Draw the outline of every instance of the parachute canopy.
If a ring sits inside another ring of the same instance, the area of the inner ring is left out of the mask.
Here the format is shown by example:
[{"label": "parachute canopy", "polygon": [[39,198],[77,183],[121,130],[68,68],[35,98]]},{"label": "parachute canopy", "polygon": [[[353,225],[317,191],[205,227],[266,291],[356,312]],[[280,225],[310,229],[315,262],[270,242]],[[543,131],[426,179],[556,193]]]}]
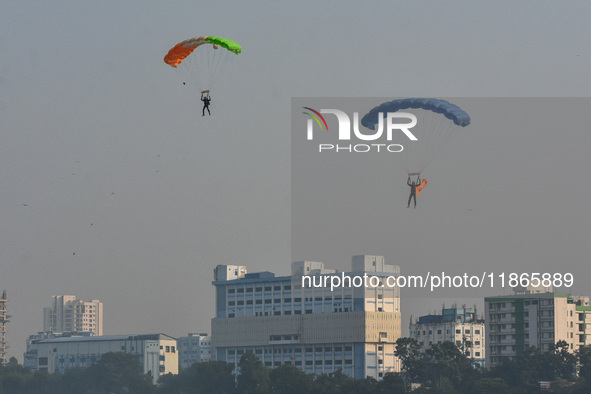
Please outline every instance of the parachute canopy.
[{"label": "parachute canopy", "polygon": [[242,50],[241,46],[235,42],[226,38],[215,36],[201,36],[188,39],[177,44],[172,48],[168,52],[164,58],[164,62],[179,71],[183,85],[192,85],[196,87],[200,90],[207,90],[211,89],[219,74],[226,64],[232,54],[240,54]]},{"label": "parachute canopy", "polygon": [[381,104],[368,112],[361,120],[361,124],[367,128],[374,129],[379,120],[378,117],[379,113],[395,112],[403,109],[418,108],[441,114],[452,121],[459,126],[464,127],[470,124],[470,116],[458,106],[444,100],[429,98],[409,98],[391,101]]},{"label": "parachute canopy", "polygon": [[201,36],[188,39],[177,44],[173,48],[172,47],[164,58],[164,62],[176,68],[188,56],[198,47],[205,44],[209,44],[213,45],[214,49],[218,49],[220,47],[224,48],[236,54],[240,54],[242,50],[240,45],[233,41],[225,38],[214,36]]},{"label": "parachute canopy", "polygon": [[361,124],[370,129],[383,126],[383,119],[389,113],[401,111],[411,113],[417,117],[417,124],[409,130],[418,140],[403,142],[403,151],[395,155],[398,164],[410,174],[419,174],[425,169],[442,146],[459,130],[470,124],[470,116],[458,106],[445,100],[430,98],[407,98],[385,102],[373,108],[361,118]]}]

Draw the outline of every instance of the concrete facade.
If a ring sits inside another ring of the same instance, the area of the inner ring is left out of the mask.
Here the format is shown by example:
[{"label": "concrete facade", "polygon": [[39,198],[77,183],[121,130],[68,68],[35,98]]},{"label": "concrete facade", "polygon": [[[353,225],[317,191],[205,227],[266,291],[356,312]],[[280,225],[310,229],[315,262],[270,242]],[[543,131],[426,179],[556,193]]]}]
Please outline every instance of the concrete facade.
[{"label": "concrete facade", "polygon": [[185,369],[190,367],[195,363],[211,361],[213,358],[213,352],[211,344],[211,337],[204,333],[199,334],[189,333],[188,336],[178,338],[177,343],[177,350],[179,354],[179,365],[180,369]]},{"label": "concrete facade", "polygon": [[485,298],[485,313],[487,324],[487,342],[486,363],[487,367],[492,367],[502,362],[503,358],[515,356],[530,346],[538,347],[543,351],[549,350],[551,346],[562,340],[567,341],[570,352],[574,352],[582,346],[589,344],[590,336],[591,309],[589,305],[589,297],[573,296],[566,293],[554,292],[536,292],[526,291],[518,294]]},{"label": "concrete facade", "polygon": [[478,364],[484,366],[485,362],[486,346],[486,329],[484,320],[477,318],[477,312],[475,308],[457,308],[442,308],[442,315],[430,315],[419,317],[415,322],[411,322],[409,329],[410,337],[416,339],[424,350],[426,350],[435,344],[440,344],[445,341],[452,341],[468,357]]},{"label": "concrete facade", "polygon": [[60,295],[58,296],[52,296],[52,303],[51,307],[45,308],[43,312],[43,331],[74,332],[92,332],[97,336],[103,335],[103,304],[100,300],[83,301],[72,295]]},{"label": "concrete facade", "polygon": [[144,373],[150,372],[153,377],[153,383],[156,384],[160,376],[170,373],[178,375],[178,361],[177,342],[175,338],[162,334],[151,334],[149,335],[124,335],[91,337],[64,337],[52,338],[30,342],[28,350],[28,367],[33,371],[46,371],[50,373],[64,373],[67,369],[88,367],[100,359],[103,354],[110,352],[123,352],[138,356],[139,362],[143,367]]},{"label": "concrete facade", "polygon": [[[216,317],[212,321],[212,342],[217,360],[229,362],[236,367],[243,352],[250,350],[268,367],[275,367],[282,364],[292,364],[307,373],[322,374],[339,370],[351,377],[362,378],[370,376],[380,380],[386,372],[399,372],[400,363],[394,356],[395,342],[401,335],[400,304],[399,288],[383,286],[387,277],[399,275],[399,266],[385,264],[383,256],[353,256],[351,272],[343,273],[324,268],[323,263],[304,261],[292,263],[292,276],[275,277],[274,273],[266,272],[248,274],[243,266],[217,266],[217,280],[213,282],[216,289]],[[353,286],[334,288],[316,285],[333,276],[361,276],[365,274],[374,276],[379,285],[375,287]],[[231,280],[219,280],[222,274],[228,272],[244,272]],[[311,286],[302,287],[303,275],[315,278]]]}]

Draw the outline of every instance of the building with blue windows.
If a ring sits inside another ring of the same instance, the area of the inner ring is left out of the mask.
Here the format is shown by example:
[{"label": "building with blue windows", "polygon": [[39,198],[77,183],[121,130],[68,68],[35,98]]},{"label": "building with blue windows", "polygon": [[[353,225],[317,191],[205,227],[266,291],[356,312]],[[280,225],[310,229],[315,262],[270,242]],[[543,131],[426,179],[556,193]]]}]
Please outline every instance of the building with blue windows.
[{"label": "building with blue windows", "polygon": [[216,267],[214,283],[216,294],[216,316],[212,321],[212,345],[217,360],[234,364],[236,368],[242,354],[250,350],[268,367],[274,367],[284,364],[292,364],[307,373],[322,374],[340,370],[347,375],[356,378],[373,377],[380,380],[386,372],[400,372],[400,363],[394,355],[396,341],[401,335],[400,296],[399,287],[389,286],[388,277],[397,277],[401,271],[398,266],[386,264],[381,256],[353,256],[351,272],[347,272],[325,269],[323,263],[307,261],[293,262],[291,276],[277,276],[270,272],[247,273],[245,266],[220,265]]}]

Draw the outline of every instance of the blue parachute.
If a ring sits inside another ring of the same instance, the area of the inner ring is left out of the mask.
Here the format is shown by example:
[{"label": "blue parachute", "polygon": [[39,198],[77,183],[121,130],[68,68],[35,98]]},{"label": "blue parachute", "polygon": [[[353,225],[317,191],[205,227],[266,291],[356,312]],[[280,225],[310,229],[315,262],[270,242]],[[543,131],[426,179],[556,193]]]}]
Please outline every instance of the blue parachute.
[{"label": "blue parachute", "polygon": [[363,116],[360,123],[366,128],[375,130],[383,122],[380,116],[385,118],[388,113],[401,112],[412,113],[417,119],[417,124],[410,130],[417,140],[413,141],[406,140],[402,137],[404,147],[403,151],[394,155],[397,166],[410,174],[419,174],[427,167],[443,145],[452,138],[455,133],[470,124],[470,116],[458,106],[447,101],[433,98],[407,98],[385,102],[375,107]]},{"label": "blue parachute", "polygon": [[395,112],[399,110],[412,108],[417,109],[422,109],[441,114],[452,121],[459,126],[464,127],[470,124],[470,116],[458,106],[447,101],[433,98],[406,98],[383,103],[369,111],[361,120],[362,125],[370,129],[374,129],[379,120],[379,113],[383,113],[384,117],[387,112]]}]

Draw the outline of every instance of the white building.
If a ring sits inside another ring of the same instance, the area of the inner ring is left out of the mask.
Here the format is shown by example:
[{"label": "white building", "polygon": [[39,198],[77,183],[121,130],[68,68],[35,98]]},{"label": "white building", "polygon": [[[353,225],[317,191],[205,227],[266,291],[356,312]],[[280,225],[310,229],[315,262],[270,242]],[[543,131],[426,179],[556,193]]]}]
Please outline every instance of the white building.
[{"label": "white building", "polygon": [[60,337],[34,341],[29,344],[27,356],[28,366],[32,371],[46,371],[50,373],[63,373],[68,369],[73,368],[88,367],[100,359],[103,354],[110,352],[123,352],[138,356],[139,361],[145,373],[151,372],[154,384],[156,384],[160,376],[170,373],[178,374],[178,354],[176,349],[177,343],[175,338],[162,334],[151,334],[149,335],[126,335],[78,337]]},{"label": "white building", "polygon": [[46,331],[42,332],[39,332],[35,335],[30,335],[26,341],[26,351],[24,354],[24,359],[23,366],[34,371],[39,369],[38,366],[38,348],[37,344],[41,341],[48,339],[66,337],[87,337],[94,336],[94,333],[90,332],[67,332],[65,333],[53,331]]},{"label": "white building", "polygon": [[185,369],[191,367],[194,363],[212,361],[212,356],[211,337],[204,333],[199,334],[189,333],[187,337],[181,337],[177,339],[177,348],[179,360],[179,365],[180,369]]},{"label": "white building", "polygon": [[524,351],[527,347],[534,346],[546,352],[553,345],[562,340],[567,342],[570,352],[574,352],[584,345],[589,345],[591,337],[591,308],[589,304],[589,297],[573,296],[566,293],[549,291],[545,292],[533,289],[520,289],[519,293],[513,295],[492,297],[485,298],[485,313],[487,324],[487,344],[486,363],[487,367],[492,367],[501,363],[504,358],[512,358]]},{"label": "white building", "polygon": [[97,336],[103,335],[103,304],[100,300],[83,301],[72,295],[61,295],[57,296],[52,296],[52,307],[44,308],[43,331],[74,332],[92,332]]},{"label": "white building", "polygon": [[485,321],[477,319],[477,312],[475,308],[455,308],[442,309],[441,315],[428,315],[419,317],[415,322],[410,324],[410,337],[416,339],[423,349],[426,350],[435,344],[440,344],[446,341],[451,341],[469,358],[480,365],[484,366],[485,360],[486,339],[485,328]]},{"label": "white building", "polygon": [[[400,372],[399,360],[394,356],[395,342],[401,335],[400,297],[399,288],[387,286],[386,281],[389,276],[398,277],[400,270],[398,266],[385,264],[383,256],[353,256],[351,272],[345,273],[325,269],[323,263],[305,261],[292,263],[292,276],[275,277],[274,273],[264,272],[248,274],[244,266],[218,266],[215,271],[216,305],[216,316],[212,321],[212,345],[215,349],[215,359],[237,366],[241,356],[246,351],[251,351],[268,367],[275,367],[282,364],[291,364],[307,373],[321,374],[341,370],[349,376],[362,379],[368,376],[381,379],[386,372]],[[376,286],[355,286],[364,274],[375,278]],[[330,282],[333,278],[341,278],[346,284],[331,291]],[[307,275],[309,280],[302,287]],[[351,278],[347,286],[346,277]]]}]

